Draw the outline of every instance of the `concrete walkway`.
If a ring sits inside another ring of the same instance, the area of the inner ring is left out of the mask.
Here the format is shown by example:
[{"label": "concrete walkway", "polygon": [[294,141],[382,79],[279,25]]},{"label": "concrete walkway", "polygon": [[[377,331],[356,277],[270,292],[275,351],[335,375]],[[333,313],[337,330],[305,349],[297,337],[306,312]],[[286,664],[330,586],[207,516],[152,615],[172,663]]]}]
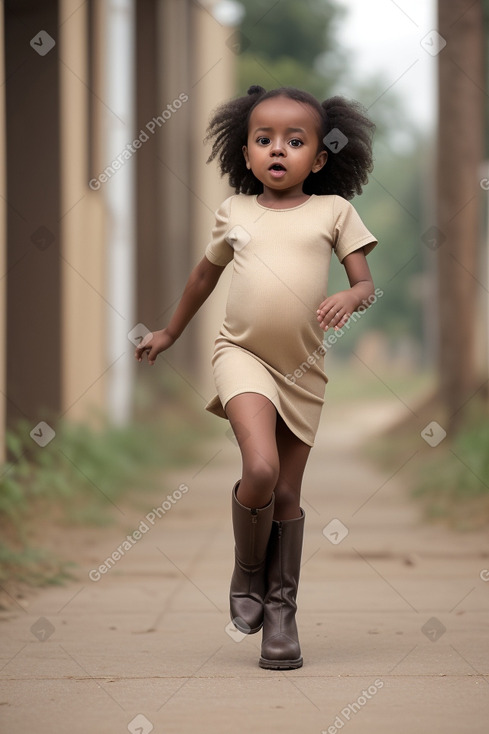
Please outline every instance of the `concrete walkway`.
[{"label": "concrete walkway", "polygon": [[[489,723],[489,581],[488,538],[481,534],[458,534],[420,523],[417,508],[407,501],[404,469],[393,474],[373,467],[357,456],[360,438],[389,416],[377,404],[375,411],[365,408],[326,414],[305,475],[303,505],[307,514],[298,621],[305,667],[291,672],[262,671],[258,666],[260,635],[244,638],[230,630],[227,601],[232,562],[232,539],[230,523],[230,488],[240,472],[239,452],[222,421],[222,438],[204,447],[200,464],[165,476],[161,496],[141,496],[136,506],[122,506],[119,526],[70,532],[77,554],[79,580],[62,587],[42,590],[2,615],[1,730],[24,734],[114,734],[135,733],[188,734],[311,733],[412,734],[487,733]],[[116,562],[104,563],[115,552]]]}]

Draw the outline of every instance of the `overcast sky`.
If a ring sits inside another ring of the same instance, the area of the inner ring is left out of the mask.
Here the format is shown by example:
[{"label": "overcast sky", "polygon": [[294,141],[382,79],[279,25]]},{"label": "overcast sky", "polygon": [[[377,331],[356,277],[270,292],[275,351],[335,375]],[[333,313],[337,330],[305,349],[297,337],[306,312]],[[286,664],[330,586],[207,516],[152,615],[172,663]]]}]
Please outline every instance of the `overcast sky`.
[{"label": "overcast sky", "polygon": [[351,52],[353,68],[357,71],[359,79],[374,72],[380,72],[385,80],[385,88],[391,86],[403,100],[407,111],[419,127],[432,126],[436,112],[435,82],[436,78],[436,52],[439,39],[429,32],[436,30],[436,0],[336,0],[348,10],[346,18],[338,27],[339,41]]}]

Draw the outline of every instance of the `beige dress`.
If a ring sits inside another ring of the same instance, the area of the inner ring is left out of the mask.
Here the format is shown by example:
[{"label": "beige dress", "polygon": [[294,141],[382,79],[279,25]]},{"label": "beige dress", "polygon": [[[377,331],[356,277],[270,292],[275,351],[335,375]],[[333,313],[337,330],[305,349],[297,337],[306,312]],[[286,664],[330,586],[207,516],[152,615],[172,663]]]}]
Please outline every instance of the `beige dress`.
[{"label": "beige dress", "polygon": [[300,206],[278,210],[262,206],[254,196],[240,194],[227,198],[216,211],[216,223],[204,255],[214,264],[224,266],[233,260],[233,271],[224,321],[216,340],[212,363],[217,394],[205,407],[209,411],[226,419],[225,406],[232,397],[245,392],[259,393],[270,400],[292,432],[308,445],[313,446],[324,398],[325,385],[323,331],[318,325],[316,310],[326,297],[329,266],[333,249],[341,262],[350,253],[363,247],[367,253],[376,245],[376,239],[366,228],[353,206],[346,200],[337,195],[312,196]]}]

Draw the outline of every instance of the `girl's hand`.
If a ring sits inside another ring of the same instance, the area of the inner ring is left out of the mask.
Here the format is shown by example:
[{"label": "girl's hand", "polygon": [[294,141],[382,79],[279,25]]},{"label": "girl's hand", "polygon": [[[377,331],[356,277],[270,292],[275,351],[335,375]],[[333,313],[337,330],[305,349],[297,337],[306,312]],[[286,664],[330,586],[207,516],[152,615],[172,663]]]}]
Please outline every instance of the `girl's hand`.
[{"label": "girl's hand", "polygon": [[140,363],[142,360],[143,354],[147,352],[147,360],[150,365],[154,365],[157,356],[161,352],[169,348],[175,342],[175,338],[165,329],[146,334],[140,344],[136,349],[135,353],[135,357]]},{"label": "girl's hand", "polygon": [[337,330],[346,324],[351,315],[358,305],[358,300],[350,290],[345,291],[341,291],[327,298],[322,302],[317,310],[317,319],[321,328],[325,331],[332,327]]},{"label": "girl's hand", "polygon": [[330,326],[337,330],[346,324],[352,313],[362,305],[368,307],[370,303],[370,297],[374,292],[374,286],[363,248],[349,254],[344,258],[343,263],[351,286],[349,290],[341,291],[327,298],[322,302],[317,310],[317,317],[320,326],[325,332]]}]

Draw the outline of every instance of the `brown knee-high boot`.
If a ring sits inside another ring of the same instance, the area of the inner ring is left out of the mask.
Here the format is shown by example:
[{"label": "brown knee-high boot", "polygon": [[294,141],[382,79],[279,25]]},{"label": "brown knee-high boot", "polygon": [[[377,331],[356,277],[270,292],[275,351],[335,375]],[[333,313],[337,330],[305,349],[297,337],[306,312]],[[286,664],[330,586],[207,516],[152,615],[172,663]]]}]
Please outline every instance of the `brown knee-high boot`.
[{"label": "brown knee-high boot", "polygon": [[259,666],[266,669],[283,670],[300,668],[303,663],[295,618],[297,608],[296,599],[300,573],[305,514],[301,508],[301,517],[286,521],[273,521],[267,556],[267,594],[265,598],[264,613],[263,636]]},{"label": "brown knee-high boot", "polygon": [[266,563],[267,547],[271,530],[274,507],[274,494],[267,506],[261,509],[250,509],[244,506],[238,501],[236,494],[239,483],[238,481],[232,491],[232,516],[235,544],[235,566],[231,581],[230,596],[230,604],[231,618],[236,628],[246,634],[254,634],[262,628],[263,622],[263,607],[266,588]]}]

